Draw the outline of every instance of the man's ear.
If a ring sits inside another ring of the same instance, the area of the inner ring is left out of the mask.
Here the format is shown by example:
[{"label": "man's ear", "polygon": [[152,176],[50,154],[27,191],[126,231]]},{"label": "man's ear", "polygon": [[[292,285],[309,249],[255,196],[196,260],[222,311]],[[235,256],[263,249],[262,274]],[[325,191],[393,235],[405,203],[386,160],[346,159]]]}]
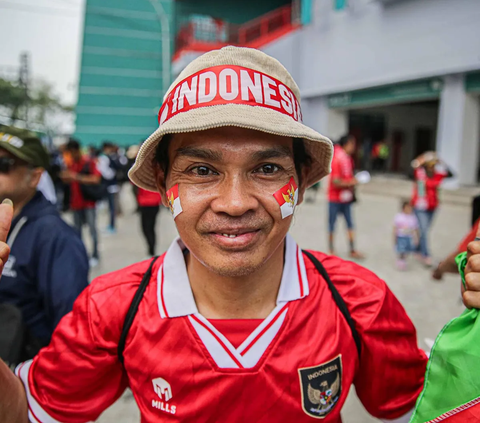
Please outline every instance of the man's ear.
[{"label": "man's ear", "polygon": [[43,168],[33,168],[30,173],[30,177],[29,186],[32,188],[36,188],[38,185],[40,181],[40,179],[44,170]]},{"label": "man's ear", "polygon": [[301,172],[302,173],[301,178],[302,183],[298,186],[298,200],[297,205],[299,205],[303,202],[306,189],[306,185],[305,181],[307,180],[308,175],[310,171],[310,167],[304,166],[303,165]]},{"label": "man's ear", "polygon": [[155,166],[155,179],[158,193],[159,192],[161,196],[161,198],[162,204],[166,207],[168,207],[168,202],[166,194],[166,180],[165,173],[160,167],[157,163]]}]

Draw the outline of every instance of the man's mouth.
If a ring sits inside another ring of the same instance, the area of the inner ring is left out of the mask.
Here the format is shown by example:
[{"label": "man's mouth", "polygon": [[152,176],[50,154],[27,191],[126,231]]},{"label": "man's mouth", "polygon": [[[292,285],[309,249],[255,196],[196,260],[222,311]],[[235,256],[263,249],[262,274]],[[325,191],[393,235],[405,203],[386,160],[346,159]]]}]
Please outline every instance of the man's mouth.
[{"label": "man's mouth", "polygon": [[260,229],[254,228],[222,228],[222,229],[209,232],[210,235],[221,245],[227,247],[245,247],[249,245],[255,241],[256,237],[260,231]]}]

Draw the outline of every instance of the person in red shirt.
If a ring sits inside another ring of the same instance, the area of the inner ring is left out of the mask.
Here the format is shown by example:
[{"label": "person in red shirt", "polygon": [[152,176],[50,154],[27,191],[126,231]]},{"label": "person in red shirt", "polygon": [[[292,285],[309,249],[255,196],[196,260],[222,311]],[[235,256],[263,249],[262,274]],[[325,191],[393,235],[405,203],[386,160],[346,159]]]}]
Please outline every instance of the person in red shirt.
[{"label": "person in red shirt", "polygon": [[[297,205],[303,201],[305,190],[328,174],[333,151],[330,140],[302,124],[298,87],[281,63],[257,50],[230,46],[204,55],[190,63],[171,86],[160,110],[160,128],[143,144],[129,176],[139,187],[161,193],[163,204],[171,209],[179,235],[161,258],[145,261],[95,279],[76,301],[73,311],[62,320],[49,345],[32,361],[21,364],[16,370],[17,380],[0,360],[0,413],[9,422],[92,422],[130,386],[140,410],[142,422],[310,422],[321,417],[325,423],[341,423],[341,411],[353,383],[367,412],[380,419],[407,422],[422,387],[427,357],[417,346],[415,329],[407,314],[386,284],[370,271],[354,263],[313,251],[302,251],[288,232]],[[480,304],[479,285],[468,295],[468,304]],[[6,258],[4,234],[0,223],[0,259]],[[8,227],[8,206],[0,210],[0,222]],[[472,275],[480,278],[480,267],[473,260]]]},{"label": "person in red shirt", "polygon": [[353,171],[353,161],[351,156],[355,152],[356,144],[356,138],[352,135],[347,135],[340,138],[335,147],[328,192],[329,207],[328,211],[329,219],[329,254],[335,255],[334,243],[335,223],[339,214],[343,214],[347,225],[348,235],[350,247],[350,257],[360,259],[364,257],[355,248],[355,235],[352,214],[352,206],[354,198],[354,188],[357,184]]},{"label": "person in red shirt", "polygon": [[161,197],[159,193],[146,190],[138,187],[136,196],[141,220],[141,225],[143,234],[147,243],[148,251],[148,256],[152,257],[155,256],[156,238],[156,233],[155,228],[157,216],[160,208],[161,201]]},{"label": "person in red shirt", "polygon": [[71,155],[72,160],[67,166],[66,170],[62,172],[61,176],[63,181],[70,184],[70,209],[72,210],[74,219],[74,225],[81,237],[83,225],[87,224],[92,239],[93,249],[90,261],[90,266],[93,267],[97,265],[99,260],[98,243],[98,236],[96,212],[96,201],[87,199],[82,191],[81,184],[92,185],[98,185],[101,181],[101,174],[96,165],[95,161],[81,153],[80,144],[75,140],[70,140],[67,146],[67,150]]},{"label": "person in red shirt", "polygon": [[458,267],[455,261],[455,257],[459,254],[468,250],[468,245],[475,240],[476,235],[479,229],[480,223],[480,217],[475,222],[471,229],[468,233],[462,240],[454,251],[452,251],[449,255],[439,262],[437,266],[432,273],[432,278],[440,281],[445,273],[458,273]]},{"label": "person in red shirt", "polygon": [[412,161],[414,184],[414,188],[411,203],[414,208],[419,224],[420,234],[420,238],[418,246],[418,253],[420,254],[425,265],[432,266],[432,261],[428,245],[428,235],[435,212],[439,204],[438,195],[438,188],[444,179],[453,176],[448,168],[437,156],[435,152],[427,152]]}]

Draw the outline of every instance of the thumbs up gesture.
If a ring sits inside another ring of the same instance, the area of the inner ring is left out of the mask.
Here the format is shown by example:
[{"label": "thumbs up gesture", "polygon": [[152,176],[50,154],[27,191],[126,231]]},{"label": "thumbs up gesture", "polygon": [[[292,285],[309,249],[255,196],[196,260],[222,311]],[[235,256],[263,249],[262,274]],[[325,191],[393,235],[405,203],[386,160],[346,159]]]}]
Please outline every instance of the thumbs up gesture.
[{"label": "thumbs up gesture", "polygon": [[11,224],[13,217],[13,203],[9,200],[4,200],[2,204],[0,204],[0,275],[2,274],[3,268],[9,257],[10,249],[6,242],[7,236],[10,229]]},{"label": "thumbs up gesture", "polygon": [[469,308],[475,308],[480,309],[480,224],[475,240],[468,244],[467,258],[468,258],[467,264],[465,268],[465,279],[466,291],[462,286],[463,303]]}]

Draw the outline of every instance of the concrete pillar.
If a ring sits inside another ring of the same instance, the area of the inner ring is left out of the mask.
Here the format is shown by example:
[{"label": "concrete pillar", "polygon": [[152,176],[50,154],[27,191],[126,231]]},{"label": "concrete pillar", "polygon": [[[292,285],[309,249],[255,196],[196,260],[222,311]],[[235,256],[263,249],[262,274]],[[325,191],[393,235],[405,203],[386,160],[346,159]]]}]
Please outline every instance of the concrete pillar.
[{"label": "concrete pillar", "polygon": [[328,106],[328,100],[326,96],[317,97],[306,99],[302,102],[302,110],[304,123],[324,135],[328,137],[333,141],[337,140],[348,132],[348,112],[343,110],[330,109]]},{"label": "concrete pillar", "polygon": [[454,189],[461,185],[471,185],[476,184],[476,175],[478,163],[479,145],[480,108],[478,99],[466,93],[465,88],[465,79],[463,74],[458,74],[444,77],[444,87],[441,94],[439,112],[437,136],[437,151],[439,155],[451,169],[456,176],[444,182],[444,187]]}]

